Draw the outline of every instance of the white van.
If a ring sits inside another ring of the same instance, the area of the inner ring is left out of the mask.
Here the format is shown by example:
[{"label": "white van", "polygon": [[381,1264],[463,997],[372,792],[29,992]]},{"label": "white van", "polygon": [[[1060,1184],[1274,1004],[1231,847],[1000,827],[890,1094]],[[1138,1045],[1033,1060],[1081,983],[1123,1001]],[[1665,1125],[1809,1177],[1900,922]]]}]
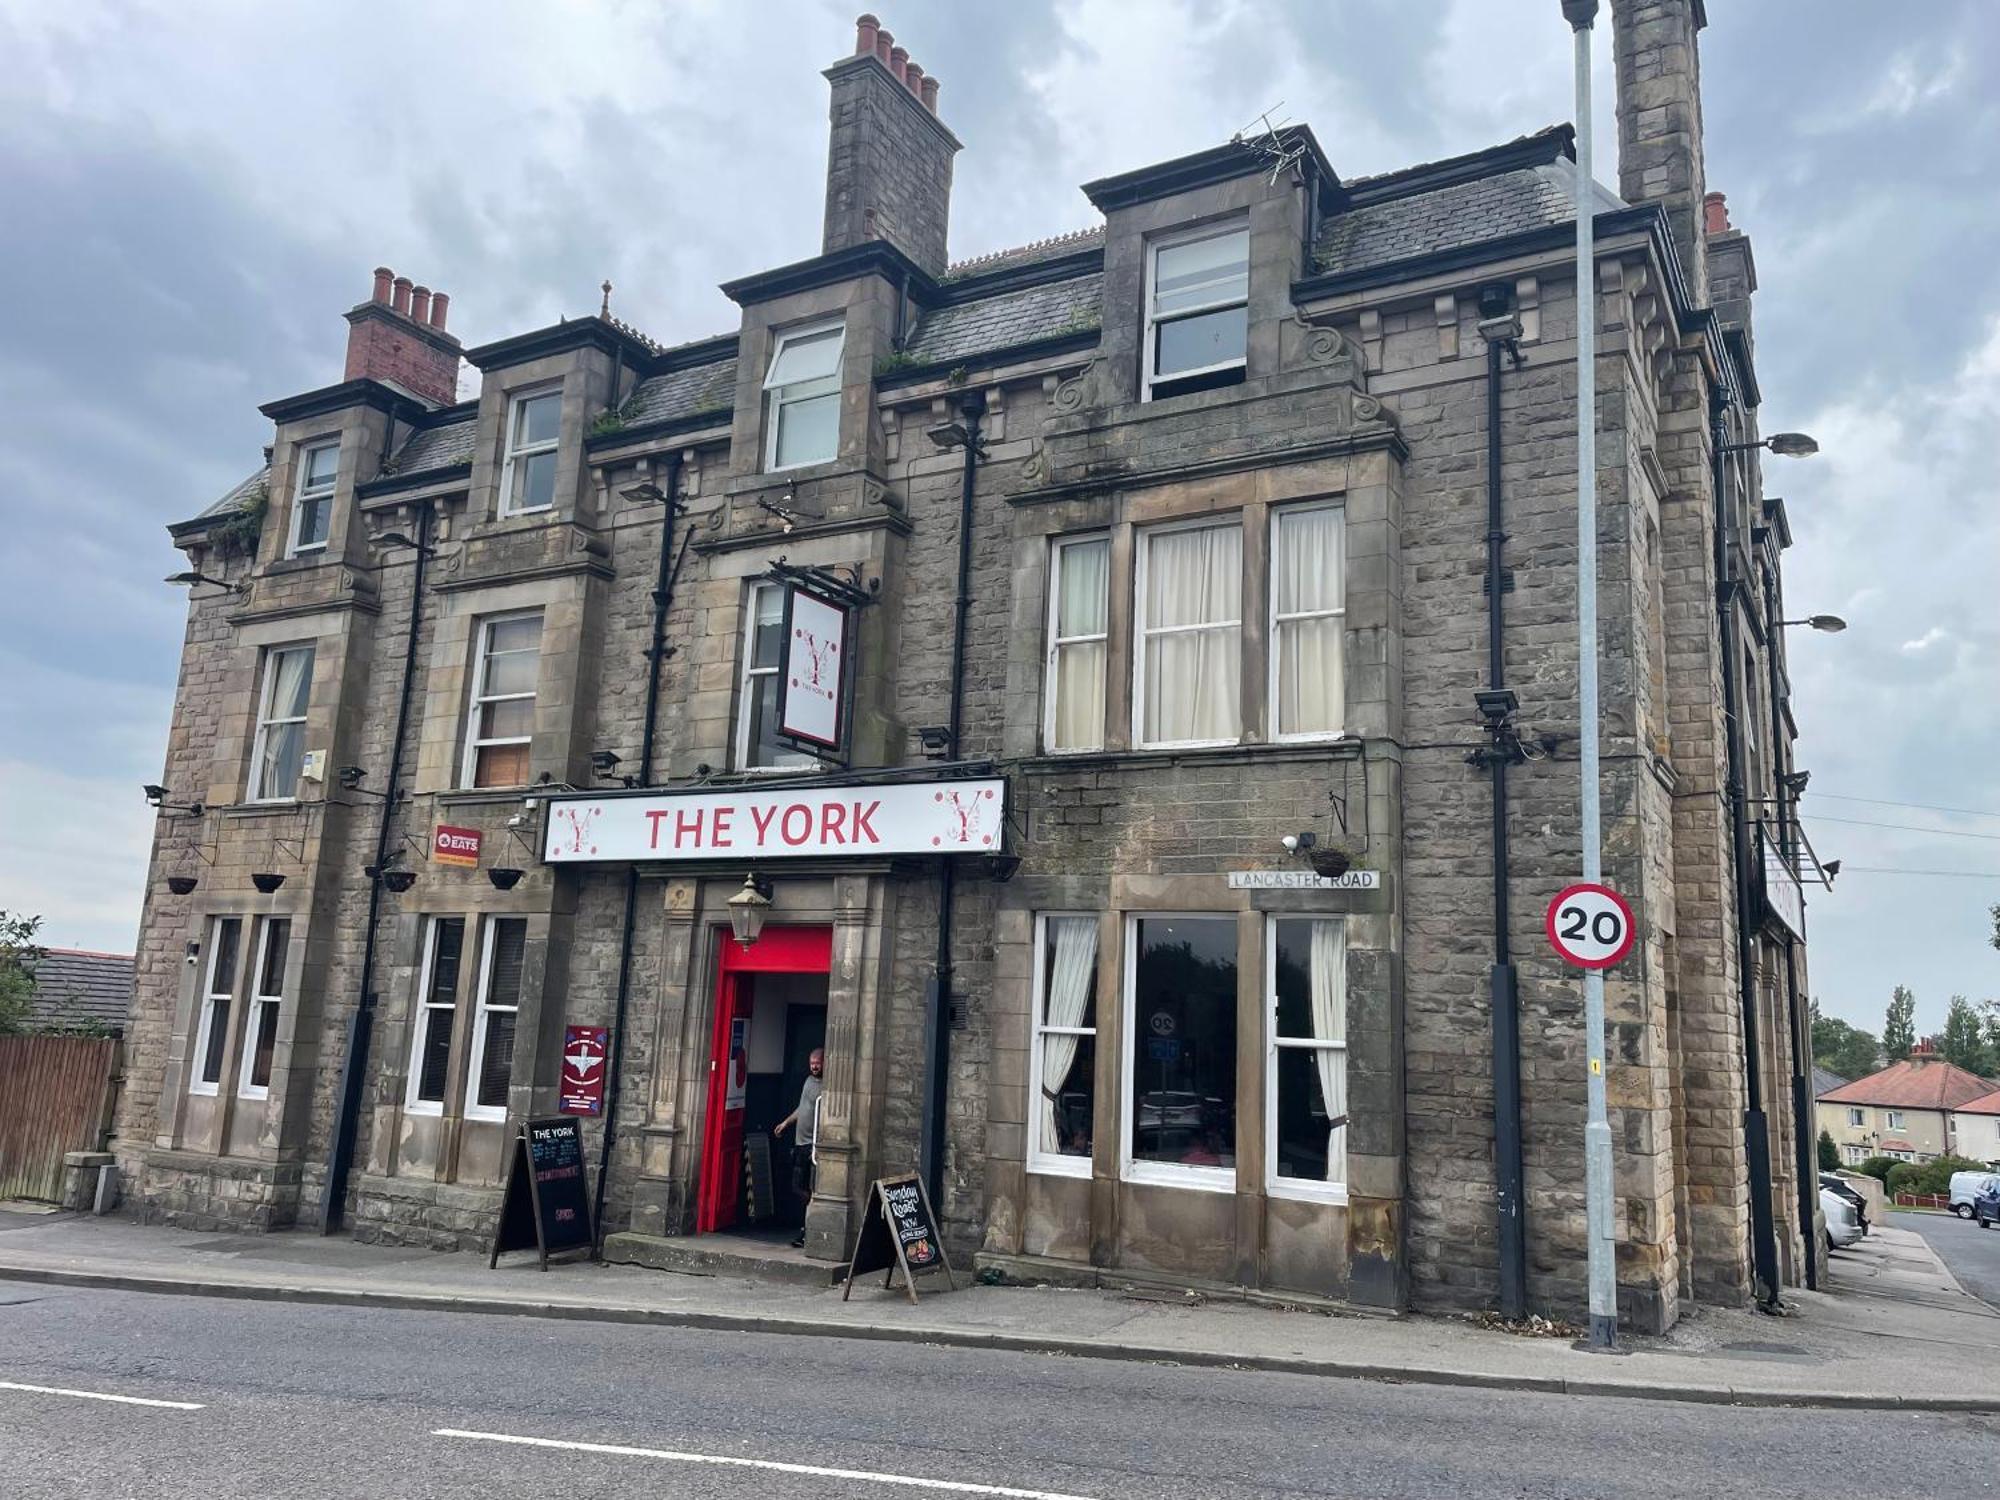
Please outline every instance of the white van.
[{"label": "white van", "polygon": [[1970,1220],[1974,1215],[1973,1201],[1979,1194],[2000,1189],[2000,1174],[1989,1170],[1956,1172],[1951,1176],[1949,1184],[1949,1205],[1952,1212],[1962,1220]]}]

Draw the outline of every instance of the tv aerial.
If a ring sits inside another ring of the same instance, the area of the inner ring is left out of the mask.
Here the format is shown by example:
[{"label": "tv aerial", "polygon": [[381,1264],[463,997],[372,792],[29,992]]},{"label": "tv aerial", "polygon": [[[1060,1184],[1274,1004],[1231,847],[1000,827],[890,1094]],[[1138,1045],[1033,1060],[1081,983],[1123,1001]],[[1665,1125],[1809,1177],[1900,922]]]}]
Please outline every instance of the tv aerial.
[{"label": "tv aerial", "polygon": [[1307,153],[1306,138],[1286,118],[1278,114],[1284,103],[1280,100],[1231,137],[1232,143],[1245,146],[1263,156],[1270,165],[1269,181],[1273,186],[1283,174],[1297,166]]}]

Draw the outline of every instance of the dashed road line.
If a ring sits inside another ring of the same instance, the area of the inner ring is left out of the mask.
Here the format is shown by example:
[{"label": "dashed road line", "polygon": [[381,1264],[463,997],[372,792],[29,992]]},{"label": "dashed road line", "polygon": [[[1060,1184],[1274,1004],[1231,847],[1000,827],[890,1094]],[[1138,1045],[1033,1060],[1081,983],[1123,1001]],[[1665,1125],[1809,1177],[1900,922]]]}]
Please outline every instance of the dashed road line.
[{"label": "dashed road line", "polygon": [[192,1411],[204,1409],[204,1404],[44,1386],[0,1380],[0,1390],[7,1390],[148,1407]]}]

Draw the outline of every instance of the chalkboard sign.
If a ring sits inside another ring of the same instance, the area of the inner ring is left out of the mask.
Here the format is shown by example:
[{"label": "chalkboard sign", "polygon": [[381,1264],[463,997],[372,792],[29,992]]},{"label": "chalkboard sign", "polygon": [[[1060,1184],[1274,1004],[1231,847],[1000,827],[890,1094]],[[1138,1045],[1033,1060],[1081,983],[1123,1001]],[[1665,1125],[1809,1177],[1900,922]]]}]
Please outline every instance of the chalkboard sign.
[{"label": "chalkboard sign", "polygon": [[757,1223],[774,1218],[776,1211],[771,1139],[760,1132],[747,1135],[744,1142],[745,1210],[750,1222]]},{"label": "chalkboard sign", "polygon": [[488,1268],[493,1268],[502,1252],[532,1249],[539,1253],[542,1271],[546,1271],[549,1255],[581,1249],[595,1251],[579,1121],[573,1117],[528,1121],[516,1139],[510,1158],[506,1186]]},{"label": "chalkboard sign", "polygon": [[943,1268],[949,1287],[951,1270],[921,1178],[911,1174],[875,1181],[870,1188],[846,1278],[843,1300],[850,1296],[854,1277],[885,1269],[884,1288],[892,1284],[897,1267],[903,1269],[906,1292],[913,1303],[917,1301],[915,1276]]}]

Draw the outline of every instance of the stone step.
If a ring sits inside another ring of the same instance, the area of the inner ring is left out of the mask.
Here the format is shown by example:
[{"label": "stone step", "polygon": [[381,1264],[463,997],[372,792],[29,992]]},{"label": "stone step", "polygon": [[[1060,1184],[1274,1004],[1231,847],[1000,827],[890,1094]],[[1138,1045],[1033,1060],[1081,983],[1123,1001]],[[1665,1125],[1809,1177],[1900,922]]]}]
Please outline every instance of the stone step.
[{"label": "stone step", "polygon": [[731,1276],[816,1287],[838,1284],[846,1265],[808,1258],[803,1249],[724,1235],[665,1237],[622,1231],[605,1236],[602,1256],[609,1263],[638,1265],[674,1273],[726,1277]]}]

